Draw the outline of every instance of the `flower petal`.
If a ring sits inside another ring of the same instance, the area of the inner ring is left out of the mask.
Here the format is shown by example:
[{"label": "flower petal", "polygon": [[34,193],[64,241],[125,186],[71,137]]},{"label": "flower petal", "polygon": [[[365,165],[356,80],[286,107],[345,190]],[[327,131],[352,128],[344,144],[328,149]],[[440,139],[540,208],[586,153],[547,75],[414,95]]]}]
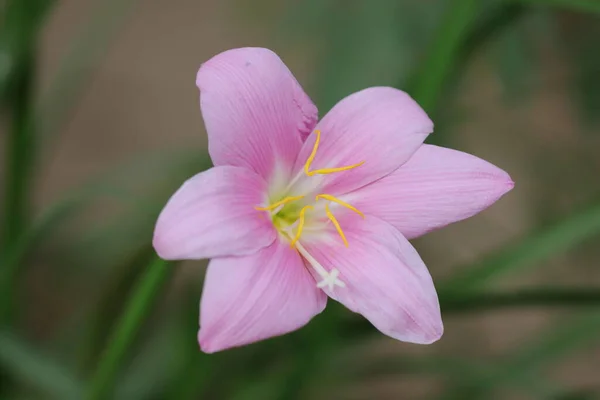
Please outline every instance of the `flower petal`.
[{"label": "flower petal", "polygon": [[466,153],[431,145],[423,145],[405,165],[382,179],[343,197],[347,201],[365,213],[376,216],[388,222],[401,231],[404,236],[410,239],[417,237],[430,231],[472,216],[490,206],[506,193],[511,190],[514,184],[506,172],[483,160]]},{"label": "flower petal", "polygon": [[325,308],[327,297],[316,285],[315,281],[305,268],[299,254],[287,244],[279,240],[251,256],[219,258],[211,260],[207,271],[201,303],[199,341],[202,351],[209,353],[239,346],[293,331],[301,327]]},{"label": "flower petal", "polygon": [[266,183],[260,176],[244,168],[226,166],[212,168],[196,175],[184,183],[168,202],[159,216],[154,233],[153,245],[159,256],[165,259],[198,259],[222,256],[250,254],[272,243],[276,237],[276,232],[266,213],[257,211],[255,207],[265,201]]},{"label": "flower petal", "polygon": [[[359,163],[364,161],[364,165],[351,170],[327,175],[320,175],[323,182],[319,185],[326,194],[342,194],[370,183],[390,173],[406,162],[433,130],[433,123],[419,105],[407,94],[397,89],[386,87],[372,87],[353,94],[340,101],[318,124],[315,129],[321,132],[320,144],[310,170],[341,167]],[[296,162],[295,171],[301,172],[303,167],[312,151],[316,138],[314,134],[308,137]],[[318,179],[318,175],[309,179]]]},{"label": "flower petal", "polygon": [[304,139],[313,128],[318,118],[317,109],[302,89],[290,71],[276,54],[265,48],[241,48],[226,51],[219,54],[203,64],[197,74],[197,85],[200,90],[200,104],[209,139],[209,152],[215,165],[228,165],[245,167],[254,171],[267,180],[271,179],[274,169],[282,168],[289,174]]},{"label": "flower petal", "polygon": [[327,240],[307,242],[304,245],[308,252],[330,273],[335,267],[339,272],[339,278],[346,286],[323,289],[329,296],[343,304],[351,310],[361,314],[383,333],[396,339],[413,343],[428,344],[438,340],[444,332],[437,295],[430,274],[416,251],[404,237],[392,226],[372,216],[367,216],[364,220],[357,216],[348,214],[339,220],[349,244],[347,249],[339,238]]}]

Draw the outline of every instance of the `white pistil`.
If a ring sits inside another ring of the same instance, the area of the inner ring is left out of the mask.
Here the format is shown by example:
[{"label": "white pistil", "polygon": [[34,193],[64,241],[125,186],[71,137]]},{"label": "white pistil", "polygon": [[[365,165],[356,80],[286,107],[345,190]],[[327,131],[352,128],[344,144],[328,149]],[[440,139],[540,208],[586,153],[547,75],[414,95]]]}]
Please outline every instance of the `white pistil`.
[{"label": "white pistil", "polygon": [[346,286],[344,282],[338,279],[339,271],[335,268],[329,272],[313,257],[308,252],[301,243],[297,242],[296,241],[295,246],[299,252],[309,263],[312,267],[322,279],[321,281],[316,284],[318,288],[328,287],[329,290],[333,290],[335,286],[344,287]]}]

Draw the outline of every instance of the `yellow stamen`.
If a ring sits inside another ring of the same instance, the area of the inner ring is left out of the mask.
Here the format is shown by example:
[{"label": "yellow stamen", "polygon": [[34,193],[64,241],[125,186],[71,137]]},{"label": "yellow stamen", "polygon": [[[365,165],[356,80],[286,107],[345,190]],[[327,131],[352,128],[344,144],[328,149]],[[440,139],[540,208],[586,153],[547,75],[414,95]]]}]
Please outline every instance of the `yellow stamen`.
[{"label": "yellow stamen", "polygon": [[267,211],[272,210],[284,204],[301,199],[306,196],[289,196],[285,198],[266,207],[255,207],[256,210],[263,211]]},{"label": "yellow stamen", "polygon": [[319,174],[323,175],[328,174],[344,171],[350,170],[358,167],[366,163],[363,161],[359,163],[347,166],[332,168],[326,168],[310,171],[310,167],[316,155],[317,150],[319,146],[321,133],[319,130],[315,130],[315,134],[317,135],[312,151],[304,167],[305,174],[309,176],[313,176]]},{"label": "yellow stamen", "polygon": [[333,168],[329,168],[319,169],[312,171],[310,171],[308,175],[311,176],[318,174],[324,175],[339,172],[353,169],[361,166],[365,163],[363,160],[362,162],[348,166]]},{"label": "yellow stamen", "polygon": [[365,218],[365,216],[361,211],[349,204],[341,200],[340,200],[333,196],[326,194],[320,194],[316,196],[316,201],[320,198],[328,200],[334,202],[351,210],[355,212],[361,216],[361,217]]},{"label": "yellow stamen", "polygon": [[307,205],[300,210],[298,227],[297,228],[297,232],[295,238],[291,241],[291,246],[293,249],[296,243],[299,239],[301,235],[304,226],[305,218],[305,213],[308,208],[312,209],[313,207],[309,205]]},{"label": "yellow stamen", "polygon": [[328,217],[334,225],[336,229],[343,241],[346,247],[350,247],[349,246],[348,242],[343,232],[339,223],[335,217],[331,212],[327,204],[325,206],[325,210]]},{"label": "yellow stamen", "polygon": [[316,137],[312,152],[311,153],[304,167],[304,168],[306,175],[311,176],[312,176],[310,170],[309,172],[310,166],[316,155],[317,150],[320,142],[320,136],[321,132],[319,130],[315,130]]}]

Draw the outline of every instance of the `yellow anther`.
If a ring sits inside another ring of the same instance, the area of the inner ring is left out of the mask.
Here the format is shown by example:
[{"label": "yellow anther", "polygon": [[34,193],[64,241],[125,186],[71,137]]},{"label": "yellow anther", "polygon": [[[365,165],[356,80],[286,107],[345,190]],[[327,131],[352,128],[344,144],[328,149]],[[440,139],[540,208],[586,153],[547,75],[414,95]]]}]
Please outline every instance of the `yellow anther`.
[{"label": "yellow anther", "polygon": [[312,209],[313,207],[309,205],[307,205],[300,210],[299,217],[299,221],[295,238],[291,241],[291,246],[293,249],[296,243],[299,239],[301,235],[304,226],[305,218],[305,213],[308,208]]},{"label": "yellow anther", "polygon": [[316,196],[316,201],[320,198],[334,202],[351,210],[355,212],[361,216],[361,217],[365,218],[365,216],[361,211],[349,204],[341,200],[340,200],[333,196],[326,194],[320,194]]},{"label": "yellow anther", "polygon": [[346,247],[350,247],[349,246],[348,242],[343,232],[339,223],[335,217],[331,212],[327,204],[325,206],[325,210],[328,217],[334,225],[336,229],[343,241]]},{"label": "yellow anther", "polygon": [[285,198],[266,207],[255,207],[256,210],[263,211],[267,211],[272,210],[284,204],[301,199],[306,196],[289,196]]},{"label": "yellow anther", "polygon": [[314,145],[312,151],[305,164],[304,169],[305,173],[309,176],[313,176],[319,174],[323,175],[328,174],[344,171],[350,170],[358,167],[366,163],[363,161],[359,163],[343,167],[329,168],[318,169],[310,172],[310,167],[316,155],[317,150],[319,146],[321,133],[319,130],[315,130],[316,137]]}]

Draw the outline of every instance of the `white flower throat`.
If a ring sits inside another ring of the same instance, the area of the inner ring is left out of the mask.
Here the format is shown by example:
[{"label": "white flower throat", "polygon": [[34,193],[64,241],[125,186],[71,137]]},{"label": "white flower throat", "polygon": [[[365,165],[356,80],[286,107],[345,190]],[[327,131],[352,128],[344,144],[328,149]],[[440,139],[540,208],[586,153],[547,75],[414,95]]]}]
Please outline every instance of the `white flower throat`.
[{"label": "white flower throat", "polygon": [[[320,288],[328,287],[330,291],[336,286],[345,287],[344,282],[339,279],[339,271],[335,268],[328,272],[305,248],[300,241],[302,233],[308,229],[306,225],[307,221],[306,213],[314,213],[313,218],[318,221],[324,220],[311,204],[303,205],[307,201],[301,202],[307,195],[290,196],[286,193],[267,206],[258,206],[254,208],[259,211],[268,211],[274,225],[281,235],[289,240],[291,248],[295,248],[321,278],[316,286]],[[353,206],[331,195],[323,193],[315,196],[313,205],[320,201],[325,201],[324,207],[325,215],[335,228],[347,248],[349,245],[341,226],[328,206],[332,202],[349,209],[365,218],[364,214]],[[350,170],[364,165],[364,161],[348,166],[311,170],[310,168],[319,147],[321,132],[315,129],[316,139],[313,149],[304,166],[304,175],[311,177],[317,175],[326,175]],[[301,172],[288,185],[286,191],[302,176]]]}]

